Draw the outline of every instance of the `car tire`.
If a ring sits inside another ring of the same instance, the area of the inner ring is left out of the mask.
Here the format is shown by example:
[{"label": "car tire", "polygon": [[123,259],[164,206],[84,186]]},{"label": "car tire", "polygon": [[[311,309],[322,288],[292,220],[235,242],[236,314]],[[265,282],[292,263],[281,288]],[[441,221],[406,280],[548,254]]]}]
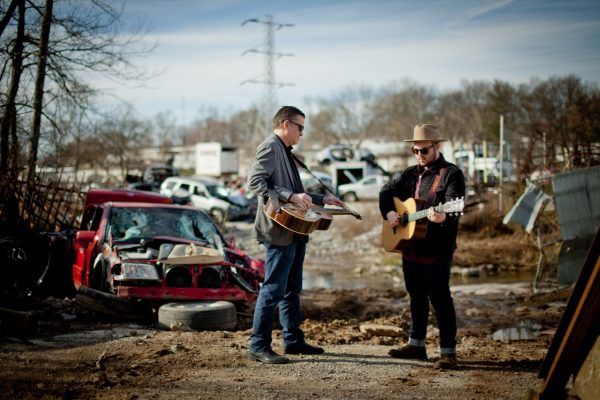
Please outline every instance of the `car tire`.
[{"label": "car tire", "polygon": [[237,324],[237,316],[236,309],[234,304],[226,301],[199,301],[197,302],[167,303],[161,306],[158,310],[158,318],[159,326],[171,330],[194,331],[225,330],[232,330]]},{"label": "car tire", "polygon": [[110,292],[110,284],[108,280],[108,272],[109,266],[107,261],[102,254],[99,254],[94,261],[93,266],[90,272],[90,282],[89,284],[91,288],[99,290],[103,292]]},{"label": "car tire", "polygon": [[81,286],[77,291],[75,299],[77,305],[83,309],[102,315],[112,317],[121,320],[146,321],[150,321],[153,315],[153,311],[151,305],[147,301],[124,298],[83,286]]},{"label": "car tire", "polygon": [[348,192],[342,196],[342,199],[345,201],[353,202],[359,200],[354,192]]}]

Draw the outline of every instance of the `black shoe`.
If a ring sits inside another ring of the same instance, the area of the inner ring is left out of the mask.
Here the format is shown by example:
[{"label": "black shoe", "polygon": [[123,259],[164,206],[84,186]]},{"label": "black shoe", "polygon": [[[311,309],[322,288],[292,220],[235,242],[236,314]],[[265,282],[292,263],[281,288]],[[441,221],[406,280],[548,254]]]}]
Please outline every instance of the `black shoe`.
[{"label": "black shoe", "polygon": [[408,359],[427,360],[427,357],[425,347],[415,346],[406,344],[406,345],[401,347],[397,349],[391,349],[388,353],[391,357],[404,359]]},{"label": "black shoe", "polygon": [[320,347],[310,345],[304,341],[303,343],[292,345],[285,347],[284,352],[286,354],[306,354],[311,355],[320,354],[324,353],[324,349]]},{"label": "black shoe", "polygon": [[269,348],[268,350],[263,352],[259,352],[249,351],[248,358],[268,364],[284,364],[289,362],[289,359],[285,357],[279,355]]}]

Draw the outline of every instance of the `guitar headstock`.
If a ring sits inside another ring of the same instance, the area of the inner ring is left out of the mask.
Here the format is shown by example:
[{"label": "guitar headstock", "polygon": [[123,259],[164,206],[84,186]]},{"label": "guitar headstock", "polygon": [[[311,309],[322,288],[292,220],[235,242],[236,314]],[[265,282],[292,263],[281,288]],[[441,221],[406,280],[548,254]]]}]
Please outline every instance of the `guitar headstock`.
[{"label": "guitar headstock", "polygon": [[449,201],[442,205],[442,210],[446,213],[453,213],[457,214],[462,212],[464,208],[464,197],[460,197],[462,198],[457,198],[454,200]]}]

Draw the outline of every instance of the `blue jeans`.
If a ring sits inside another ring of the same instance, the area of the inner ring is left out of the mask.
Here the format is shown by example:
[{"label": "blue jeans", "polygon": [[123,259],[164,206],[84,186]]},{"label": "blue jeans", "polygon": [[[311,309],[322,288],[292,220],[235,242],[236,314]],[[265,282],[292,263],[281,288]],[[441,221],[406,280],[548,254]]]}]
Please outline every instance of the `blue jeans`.
[{"label": "blue jeans", "polygon": [[409,333],[409,344],[424,344],[426,336],[429,312],[429,302],[433,305],[438,322],[441,353],[454,353],[456,345],[456,334],[457,330],[455,309],[451,295],[449,285],[451,257],[442,258],[432,264],[426,264],[403,260],[403,269],[406,288],[410,296],[411,326]]},{"label": "blue jeans", "polygon": [[289,246],[278,246],[266,243],[265,276],[263,284],[260,289],[255,309],[253,321],[253,331],[250,341],[250,351],[257,352],[267,351],[271,345],[275,308],[279,304],[279,318],[283,331],[283,339],[285,347],[292,345],[304,343],[304,334],[300,328],[302,321],[300,305],[300,295],[302,288],[302,281],[303,265],[306,247],[306,243],[294,240]]}]

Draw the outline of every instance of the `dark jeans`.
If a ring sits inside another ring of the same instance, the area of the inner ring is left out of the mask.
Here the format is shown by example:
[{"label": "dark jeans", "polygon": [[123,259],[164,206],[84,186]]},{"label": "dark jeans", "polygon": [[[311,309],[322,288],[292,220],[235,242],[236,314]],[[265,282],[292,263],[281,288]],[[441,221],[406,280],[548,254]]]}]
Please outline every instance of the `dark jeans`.
[{"label": "dark jeans", "polygon": [[306,243],[294,240],[289,246],[277,246],[266,243],[265,278],[260,290],[255,309],[253,323],[253,331],[250,341],[250,351],[261,352],[268,350],[271,345],[275,308],[279,304],[279,318],[283,331],[284,347],[304,342],[304,335],[300,327],[302,320],[300,305],[300,295],[302,288],[302,281],[303,265],[306,247]]},{"label": "dark jeans", "polygon": [[438,322],[440,337],[440,346],[443,350],[456,349],[456,316],[454,306],[449,287],[451,257],[447,257],[430,264],[425,264],[403,260],[403,269],[406,288],[410,296],[410,306],[412,323],[409,333],[409,338],[425,341],[426,336],[429,312],[429,301],[433,305]]}]

